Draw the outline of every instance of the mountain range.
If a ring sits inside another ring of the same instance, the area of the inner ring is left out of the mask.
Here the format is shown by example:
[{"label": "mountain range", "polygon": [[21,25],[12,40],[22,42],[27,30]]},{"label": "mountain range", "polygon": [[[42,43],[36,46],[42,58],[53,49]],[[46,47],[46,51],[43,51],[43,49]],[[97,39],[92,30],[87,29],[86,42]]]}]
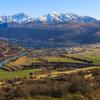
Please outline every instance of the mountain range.
[{"label": "mountain range", "polygon": [[88,44],[100,43],[100,21],[88,16],[81,16],[74,14],[68,13],[64,14],[60,13],[53,12],[55,13],[45,15],[40,17],[36,18],[31,17],[26,14],[22,13],[16,14],[12,16],[1,16],[0,19],[0,39],[6,40],[11,43],[22,46],[30,48],[47,48],[52,47],[50,48],[61,47],[72,47],[72,46]]},{"label": "mountain range", "polygon": [[32,22],[36,24],[41,23],[50,23],[48,24],[53,23],[59,23],[74,22],[92,22],[96,21],[96,19],[88,16],[80,16],[75,14],[69,13],[64,13],[66,14],[62,13],[53,12],[52,14],[49,14],[35,18],[32,17],[24,13],[21,13],[10,16],[0,16],[0,23],[11,23],[9,22],[23,23],[25,24],[26,23]]}]

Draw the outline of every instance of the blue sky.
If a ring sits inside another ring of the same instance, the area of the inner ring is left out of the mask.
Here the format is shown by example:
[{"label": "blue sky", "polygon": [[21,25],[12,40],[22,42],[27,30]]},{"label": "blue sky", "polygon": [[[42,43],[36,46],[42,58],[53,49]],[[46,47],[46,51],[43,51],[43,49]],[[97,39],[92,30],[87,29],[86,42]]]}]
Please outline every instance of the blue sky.
[{"label": "blue sky", "polygon": [[34,17],[38,17],[38,16],[53,12],[54,11],[65,13],[68,12],[77,14],[82,15],[87,15],[100,19],[100,0],[0,0],[0,15],[10,15],[21,12],[24,12]]}]

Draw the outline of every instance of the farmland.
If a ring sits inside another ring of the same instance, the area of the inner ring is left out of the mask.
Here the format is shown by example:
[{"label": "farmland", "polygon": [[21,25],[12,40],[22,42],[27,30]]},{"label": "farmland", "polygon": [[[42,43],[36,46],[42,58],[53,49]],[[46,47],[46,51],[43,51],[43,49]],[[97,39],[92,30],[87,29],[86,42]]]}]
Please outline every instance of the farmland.
[{"label": "farmland", "polygon": [[[5,66],[0,68],[0,93],[1,95],[0,100],[28,100],[87,100],[99,100],[100,96],[100,77],[100,46],[98,45],[89,45],[87,46],[75,47],[67,49],[66,48],[54,49],[34,49],[26,50],[28,49],[21,50],[25,52],[23,56],[23,54],[15,58],[14,57],[15,55],[12,56],[12,59],[8,57],[7,63],[2,66]],[[95,99],[90,99],[93,98]]]},{"label": "farmland", "polygon": [[34,69],[26,70],[18,71],[10,72],[0,69],[0,80],[5,80],[17,78],[22,77],[20,78],[26,77],[32,72],[38,71],[40,69]]},{"label": "farmland", "polygon": [[66,56],[68,56],[82,59],[93,61],[93,63],[98,64],[100,64],[100,45],[94,46],[96,45],[92,45],[88,47],[82,47],[84,48],[80,47],[82,48],[74,48],[74,50],[77,49],[75,50],[79,52],[76,53],[76,52],[72,54],[66,54]]}]

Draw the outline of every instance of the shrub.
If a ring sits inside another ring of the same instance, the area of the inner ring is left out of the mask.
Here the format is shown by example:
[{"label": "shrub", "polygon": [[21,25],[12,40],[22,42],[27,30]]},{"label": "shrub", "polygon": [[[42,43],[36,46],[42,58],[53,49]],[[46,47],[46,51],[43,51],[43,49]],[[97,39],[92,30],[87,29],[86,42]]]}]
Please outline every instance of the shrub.
[{"label": "shrub", "polygon": [[91,89],[90,84],[81,77],[76,77],[78,78],[73,78],[72,82],[71,80],[71,85],[69,86],[68,91],[71,93],[77,93],[78,92],[83,94],[91,92],[92,88]]}]

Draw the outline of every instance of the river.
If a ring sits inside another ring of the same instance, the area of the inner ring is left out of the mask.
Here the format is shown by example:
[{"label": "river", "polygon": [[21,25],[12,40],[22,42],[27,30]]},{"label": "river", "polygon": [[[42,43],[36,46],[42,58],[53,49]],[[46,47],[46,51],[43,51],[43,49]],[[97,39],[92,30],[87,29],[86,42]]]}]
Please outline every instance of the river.
[{"label": "river", "polygon": [[7,64],[10,60],[15,60],[19,58],[28,54],[28,52],[26,51],[20,51],[22,52],[18,52],[20,53],[12,57],[2,61],[0,61],[0,68],[6,67],[3,65]]}]

